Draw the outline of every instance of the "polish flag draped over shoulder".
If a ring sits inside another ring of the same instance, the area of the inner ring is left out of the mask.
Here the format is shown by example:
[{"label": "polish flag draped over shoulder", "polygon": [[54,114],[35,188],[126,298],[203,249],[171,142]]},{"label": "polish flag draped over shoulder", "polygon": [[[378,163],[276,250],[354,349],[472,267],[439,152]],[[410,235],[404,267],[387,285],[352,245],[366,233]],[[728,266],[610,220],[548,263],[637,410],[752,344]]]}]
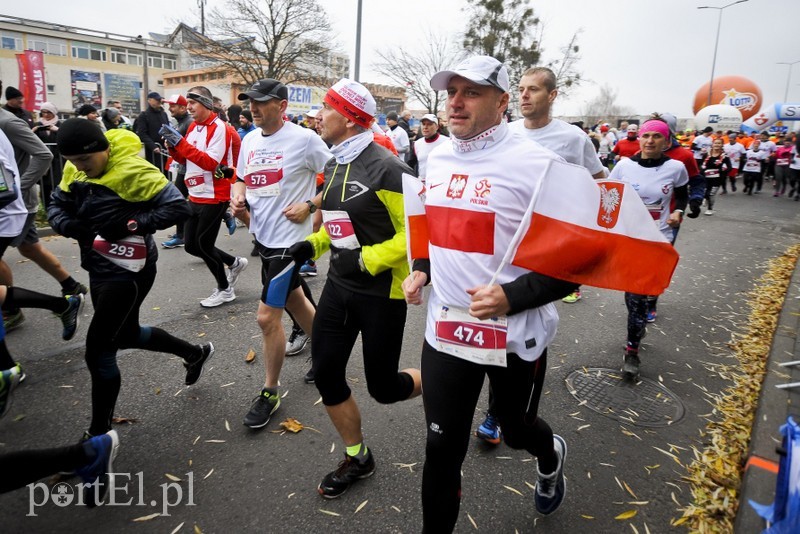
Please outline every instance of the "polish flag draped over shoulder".
[{"label": "polish flag draped over shoulder", "polygon": [[429,257],[428,245],[429,241],[429,234],[425,208],[425,186],[419,179],[403,172],[402,179],[404,202],[407,245],[407,253],[410,264],[413,259],[425,259]]},{"label": "polish flag draped over shoulder", "polygon": [[631,185],[615,180],[593,180],[585,168],[554,160],[539,189],[534,194],[525,219],[529,224],[524,224],[514,241],[520,244],[512,249],[512,264],[546,275],[580,284],[647,295],[660,295],[668,286],[679,259],[677,251],[661,234],[647,209]]}]

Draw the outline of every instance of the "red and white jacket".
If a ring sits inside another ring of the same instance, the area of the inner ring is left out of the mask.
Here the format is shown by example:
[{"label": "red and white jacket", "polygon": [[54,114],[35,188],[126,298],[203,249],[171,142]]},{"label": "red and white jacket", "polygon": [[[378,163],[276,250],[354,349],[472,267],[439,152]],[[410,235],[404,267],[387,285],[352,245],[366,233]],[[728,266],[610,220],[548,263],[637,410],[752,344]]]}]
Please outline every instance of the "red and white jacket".
[{"label": "red and white jacket", "polygon": [[231,134],[223,121],[216,114],[212,114],[203,122],[193,122],[189,127],[186,135],[177,146],[170,149],[170,154],[174,160],[186,166],[184,182],[187,187],[191,201],[202,204],[212,204],[230,201],[231,185],[235,179],[215,178],[214,174],[219,164],[233,168],[235,164],[232,152]]}]

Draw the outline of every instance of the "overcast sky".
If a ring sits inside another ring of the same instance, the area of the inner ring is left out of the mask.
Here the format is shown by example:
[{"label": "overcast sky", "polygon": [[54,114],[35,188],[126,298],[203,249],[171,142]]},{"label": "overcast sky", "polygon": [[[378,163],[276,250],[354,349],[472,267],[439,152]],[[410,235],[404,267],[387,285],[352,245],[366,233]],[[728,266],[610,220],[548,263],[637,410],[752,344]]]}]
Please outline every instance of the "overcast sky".
[{"label": "overcast sky", "polygon": [[[718,16],[718,10],[697,10],[698,5],[724,6],[735,0],[530,0],[543,26],[544,59],[554,58],[576,30],[581,30],[579,70],[587,81],[567,99],[558,100],[554,112],[559,115],[578,115],[585,102],[593,99],[601,85],[609,85],[618,92],[618,103],[642,114],[654,111],[670,111],[681,117],[691,117],[694,94],[710,78]],[[783,101],[789,67],[775,63],[800,61],[800,39],[790,26],[800,22],[800,0],[753,0],[724,9],[715,76],[738,75],[751,79],[760,87],[766,104]],[[200,27],[197,0],[139,0],[135,2],[112,0],[42,0],[8,3],[0,9],[3,14],[130,35],[171,32],[178,20]],[[374,52],[400,42],[412,47],[424,41],[433,31],[455,36],[465,28],[464,0],[405,0],[391,3],[384,0],[363,0],[361,79],[370,82],[385,82],[370,67],[378,59]],[[330,16],[339,48],[354,60],[357,0],[319,0]],[[800,62],[793,69],[788,101],[800,103]],[[208,0],[207,9],[225,5],[225,0]]]}]

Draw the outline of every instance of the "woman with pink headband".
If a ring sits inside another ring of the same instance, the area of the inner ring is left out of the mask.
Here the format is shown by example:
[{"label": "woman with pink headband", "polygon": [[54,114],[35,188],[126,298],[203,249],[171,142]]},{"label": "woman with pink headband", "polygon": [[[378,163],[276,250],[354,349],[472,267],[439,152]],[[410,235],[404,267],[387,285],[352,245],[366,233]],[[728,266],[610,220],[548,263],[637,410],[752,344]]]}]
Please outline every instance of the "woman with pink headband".
[{"label": "woman with pink headband", "polygon": [[[619,180],[631,184],[647,207],[660,231],[672,243],[675,237],[675,230],[680,226],[688,200],[688,185],[689,178],[685,167],[681,162],[669,158],[662,153],[670,147],[670,135],[668,126],[663,120],[653,119],[642,124],[639,131],[641,153],[619,161],[608,178]],[[646,333],[648,299],[652,302],[651,308],[655,309],[656,296],[641,295],[625,292],[625,300],[628,311],[627,339],[622,370],[625,378],[633,380],[638,379],[640,365],[639,350],[640,342]]]}]

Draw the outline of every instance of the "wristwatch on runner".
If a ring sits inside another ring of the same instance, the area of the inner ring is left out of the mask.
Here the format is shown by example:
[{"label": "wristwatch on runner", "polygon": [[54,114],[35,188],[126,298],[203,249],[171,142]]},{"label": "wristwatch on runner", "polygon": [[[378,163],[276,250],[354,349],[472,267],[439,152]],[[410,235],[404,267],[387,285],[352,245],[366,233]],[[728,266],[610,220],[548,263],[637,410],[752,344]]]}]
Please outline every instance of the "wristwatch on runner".
[{"label": "wristwatch on runner", "polygon": [[128,230],[133,233],[134,232],[138,229],[138,224],[136,220],[132,219],[130,219],[127,223],[126,225]]},{"label": "wristwatch on runner", "polygon": [[317,211],[317,206],[314,204],[312,200],[307,200],[306,203],[308,206],[311,214],[315,213],[316,209]]}]

